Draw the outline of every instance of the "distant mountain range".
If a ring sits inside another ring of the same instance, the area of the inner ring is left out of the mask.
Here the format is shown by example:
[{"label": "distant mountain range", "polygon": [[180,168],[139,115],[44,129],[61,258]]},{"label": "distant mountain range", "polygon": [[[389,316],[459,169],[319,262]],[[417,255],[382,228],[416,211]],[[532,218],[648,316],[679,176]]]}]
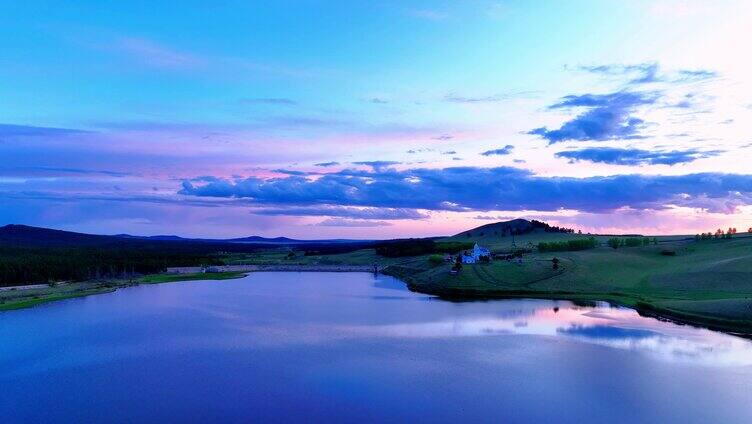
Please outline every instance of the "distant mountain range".
[{"label": "distant mountain range", "polygon": [[[370,244],[379,240],[326,239],[320,240],[301,240],[284,237],[269,238],[257,236],[223,239],[187,238],[174,235],[165,235],[143,236],[126,234],[106,235],[96,235],[22,225],[11,224],[0,227],[0,245],[11,246],[44,247],[117,245],[149,242],[162,243],[169,243],[175,245],[204,244],[245,245],[276,245],[280,246],[342,244]],[[501,237],[512,234],[524,234],[534,231],[559,232],[567,232],[572,230],[556,227],[552,227],[545,223],[535,220],[515,219],[514,220],[492,223],[477,227],[457,234],[452,237],[474,238]],[[436,240],[442,237],[431,237]]]},{"label": "distant mountain range", "polygon": [[188,238],[172,235],[137,236],[126,234],[118,234],[113,237],[137,239],[172,241],[188,241],[236,243],[271,244],[280,244],[284,245],[293,244],[320,243],[341,243],[371,241],[369,240],[339,239],[303,240],[293,239],[285,237],[266,238],[259,236],[251,236],[239,238],[221,239]]},{"label": "distant mountain range", "polygon": [[7,245],[30,246],[88,246],[128,242],[133,241],[178,242],[203,243],[291,245],[340,243],[362,243],[370,240],[329,239],[323,240],[298,240],[285,237],[268,238],[257,236],[252,236],[239,238],[221,239],[186,238],[174,235],[139,236],[127,234],[105,235],[97,235],[14,224],[10,224],[0,227],[0,244]]}]

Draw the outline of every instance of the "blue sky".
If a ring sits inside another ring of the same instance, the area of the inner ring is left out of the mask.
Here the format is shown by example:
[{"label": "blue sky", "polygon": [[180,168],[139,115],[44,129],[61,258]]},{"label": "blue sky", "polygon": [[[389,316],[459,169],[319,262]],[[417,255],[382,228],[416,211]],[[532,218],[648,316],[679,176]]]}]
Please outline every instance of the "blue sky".
[{"label": "blue sky", "polygon": [[169,2],[6,2],[0,10],[0,224],[19,223],[100,233],[177,234],[193,236],[287,235],[297,237],[347,237],[362,238],[448,234],[497,219],[529,217],[595,232],[689,233],[752,225],[752,180],[745,159],[752,151],[752,59],[743,53],[751,36],[752,5],[745,2],[633,1],[520,2],[479,0],[442,2],[181,2],[179,7]]}]

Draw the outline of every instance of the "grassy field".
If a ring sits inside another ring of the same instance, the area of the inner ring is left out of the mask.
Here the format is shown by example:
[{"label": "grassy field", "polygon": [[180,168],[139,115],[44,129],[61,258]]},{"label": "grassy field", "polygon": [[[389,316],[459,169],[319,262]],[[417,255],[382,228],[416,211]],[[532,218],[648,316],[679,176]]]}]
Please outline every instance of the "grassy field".
[{"label": "grassy field", "polygon": [[117,287],[107,282],[81,282],[79,283],[70,283],[36,289],[14,290],[6,290],[0,291],[0,311],[11,310],[26,308],[49,302],[115,291]]},{"label": "grassy field", "polygon": [[221,280],[241,278],[247,274],[243,272],[218,272],[214,273],[204,273],[182,274],[155,274],[145,276],[138,279],[138,283],[147,284],[152,284],[174,282],[185,281],[208,280]]},{"label": "grassy field", "polygon": [[222,272],[220,273],[171,274],[160,274],[148,275],[135,280],[126,280],[90,281],[62,284],[31,289],[6,290],[0,291],[0,311],[21,309],[35,306],[44,303],[73,298],[112,292],[119,288],[142,284],[152,284],[185,281],[206,280],[221,280],[239,278],[243,277],[246,273],[238,272]]},{"label": "grassy field", "polygon": [[[412,265],[392,267],[386,271],[405,280],[413,290],[454,298],[503,297],[529,297],[583,300],[604,300],[636,308],[642,312],[739,333],[752,334],[752,237],[741,235],[729,240],[720,239],[695,242],[684,237],[659,238],[659,245],[613,248],[603,247],[575,252],[533,253],[525,255],[521,263],[510,261],[495,261],[489,264],[466,265],[458,275],[449,275],[450,264],[433,266],[427,261],[413,261]],[[528,240],[531,245],[539,241],[583,237],[578,235],[558,234],[529,234],[518,239]],[[507,239],[495,243],[487,239],[478,241],[495,249],[505,248]],[[560,261],[559,270],[554,270],[551,260],[556,256]],[[665,256],[662,251],[674,251],[676,256]]]},{"label": "grassy field", "polygon": [[395,264],[404,260],[400,258],[386,258],[377,254],[373,248],[362,249],[347,253],[324,255],[304,255],[302,251],[287,249],[271,249],[267,251],[257,252],[250,254],[235,254],[226,256],[222,259],[225,265],[371,265],[376,264],[381,267]]}]

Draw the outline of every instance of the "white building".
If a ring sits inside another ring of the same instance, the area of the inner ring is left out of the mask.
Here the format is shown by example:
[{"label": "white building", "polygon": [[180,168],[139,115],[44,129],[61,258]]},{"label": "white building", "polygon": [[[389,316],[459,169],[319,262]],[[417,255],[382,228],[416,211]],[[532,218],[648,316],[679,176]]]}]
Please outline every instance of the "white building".
[{"label": "white building", "polygon": [[467,251],[462,253],[462,262],[466,264],[473,264],[479,262],[481,257],[491,258],[491,254],[489,249],[480,246],[476,243],[471,251]]}]

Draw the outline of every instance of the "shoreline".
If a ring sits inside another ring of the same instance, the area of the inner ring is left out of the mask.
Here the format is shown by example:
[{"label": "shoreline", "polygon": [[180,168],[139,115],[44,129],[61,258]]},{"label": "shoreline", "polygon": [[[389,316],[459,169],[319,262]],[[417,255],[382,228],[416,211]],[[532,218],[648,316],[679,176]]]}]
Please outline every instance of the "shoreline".
[{"label": "shoreline", "polygon": [[[316,265],[294,264],[263,264],[259,265],[222,265],[206,267],[205,274],[210,275],[214,273],[231,272],[381,272],[385,269],[377,265]],[[204,268],[200,267],[169,267],[164,274],[172,275],[191,274],[201,273]]]},{"label": "shoreline", "polygon": [[217,271],[211,272],[199,272],[202,267],[188,267],[168,268],[171,272],[142,276],[137,279],[121,280],[94,280],[72,283],[65,283],[52,285],[40,284],[3,287],[0,291],[0,312],[30,308],[39,305],[62,300],[114,292],[119,289],[141,285],[196,281],[215,281],[242,278],[253,272],[365,272],[369,273],[382,272],[383,268],[371,265],[228,265],[213,267]]},{"label": "shoreline", "polygon": [[[342,265],[231,265],[219,267],[217,272],[196,273],[178,272],[155,274],[142,277],[137,280],[90,281],[52,286],[35,285],[4,288],[0,293],[0,312],[30,308],[42,304],[62,300],[114,292],[119,289],[141,285],[196,281],[215,281],[242,278],[253,272],[374,272],[374,266]],[[410,282],[411,278],[390,273],[388,268],[377,268],[378,272],[400,280],[412,292],[436,296],[441,299],[452,302],[482,301],[512,299],[530,299],[559,300],[577,302],[606,302],[613,305],[632,309],[641,315],[682,325],[687,325],[725,333],[745,338],[752,339],[752,327],[749,322],[704,316],[658,307],[639,297],[614,292],[606,294],[559,291],[546,292],[523,290],[488,290],[462,289]],[[7,298],[8,294],[16,295],[17,299]],[[192,269],[194,267],[185,267],[180,270]]]},{"label": "shoreline", "polygon": [[749,322],[710,317],[667,309],[655,306],[642,299],[630,295],[615,293],[607,294],[585,293],[577,293],[562,291],[542,292],[519,290],[482,291],[478,290],[429,287],[412,283],[405,282],[409,290],[417,293],[433,295],[450,302],[464,302],[515,299],[525,299],[558,300],[576,302],[604,302],[617,306],[635,310],[640,315],[681,325],[685,325],[724,333],[752,340],[752,327]]}]

